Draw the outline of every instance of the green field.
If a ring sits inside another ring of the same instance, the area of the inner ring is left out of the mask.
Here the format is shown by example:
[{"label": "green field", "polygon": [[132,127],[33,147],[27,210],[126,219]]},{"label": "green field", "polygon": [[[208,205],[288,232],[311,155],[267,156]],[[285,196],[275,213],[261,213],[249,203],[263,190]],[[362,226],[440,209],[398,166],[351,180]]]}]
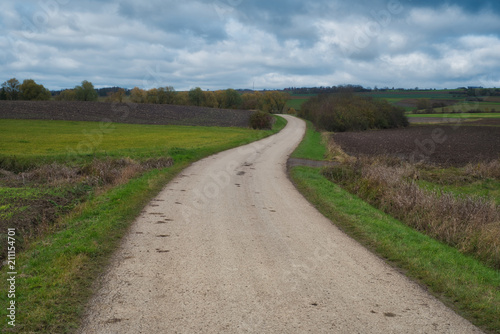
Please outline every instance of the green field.
[{"label": "green field", "polygon": [[[44,121],[22,120],[0,120],[0,161],[4,169],[32,171],[42,171],[51,177],[71,168],[78,168],[82,181],[54,184],[48,181],[40,183],[12,177],[16,173],[8,172],[0,175],[0,217],[11,220],[11,224],[3,228],[15,227],[17,220],[10,218],[18,213],[22,218],[27,210],[36,209],[41,200],[52,209],[52,204],[60,211],[56,221],[50,222],[43,221],[29,232],[30,236],[23,235],[24,231],[16,230],[16,325],[14,333],[73,333],[78,326],[85,305],[92,293],[92,285],[106,267],[111,256],[135,218],[159,191],[183,169],[193,162],[214,153],[257,140],[277,132],[286,125],[286,121],[279,116],[273,130],[253,130],[245,128],[222,128],[117,124],[104,124],[85,122]],[[165,168],[152,168],[130,175],[119,183],[110,183],[103,186],[85,183],[88,178],[114,168],[113,161],[126,161],[134,163],[151,158],[167,158],[173,158],[173,166]],[[7,309],[3,306],[0,311],[0,332],[11,332],[12,328],[7,325]],[[1,271],[0,291],[7,291],[7,265]],[[66,198],[75,192],[81,195],[62,209],[58,201]],[[10,302],[6,293],[1,293],[0,305],[6,305]]]},{"label": "green field", "polygon": [[208,150],[212,147],[228,147],[236,143],[241,143],[256,139],[267,133],[243,128],[171,126],[84,122],[53,121],[11,120],[0,120],[0,157],[13,156],[22,159],[27,157],[35,161],[42,160],[66,161],[75,154],[81,157],[122,156],[138,157],[159,156],[165,155],[169,150],[176,148],[193,151],[201,151]]},{"label": "green field", "polygon": [[289,99],[287,102],[286,107],[290,108],[294,108],[296,110],[300,110],[303,104],[309,100],[309,98],[292,98],[294,99]]}]

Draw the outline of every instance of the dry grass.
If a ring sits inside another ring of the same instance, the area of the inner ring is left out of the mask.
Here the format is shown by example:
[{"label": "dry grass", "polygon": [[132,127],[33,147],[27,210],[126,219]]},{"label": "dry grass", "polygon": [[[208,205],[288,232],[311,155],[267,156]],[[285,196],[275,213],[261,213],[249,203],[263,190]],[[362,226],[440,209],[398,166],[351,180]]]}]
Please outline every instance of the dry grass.
[{"label": "dry grass", "polygon": [[498,159],[489,162],[473,164],[468,164],[464,169],[467,174],[483,178],[487,178],[500,179],[500,160]]},{"label": "dry grass", "polygon": [[[59,217],[69,212],[88,198],[93,194],[98,194],[111,187],[127,183],[131,179],[148,170],[169,167],[173,165],[173,160],[169,157],[161,157],[138,161],[129,158],[113,159],[109,158],[97,159],[83,166],[75,167],[54,163],[41,166],[26,172],[16,173],[0,169],[0,186],[2,191],[0,199],[0,232],[5,236],[7,227],[15,227],[18,231],[18,235],[22,235],[23,240],[18,243],[18,248],[28,245],[31,240],[40,235],[44,235],[53,229]],[[0,246],[0,262],[6,257],[6,245],[4,241]]]},{"label": "dry grass", "polygon": [[[325,176],[366,200],[371,204],[411,226],[437,239],[455,247],[463,253],[472,254],[491,266],[500,269],[500,207],[492,200],[467,196],[456,196],[452,194],[422,189],[416,182],[419,177],[419,171],[418,166],[392,158],[377,157],[373,158],[359,158],[355,161],[345,161],[341,166],[329,168],[324,171]],[[477,175],[495,175],[499,165],[498,161],[487,164],[471,167]]]}]

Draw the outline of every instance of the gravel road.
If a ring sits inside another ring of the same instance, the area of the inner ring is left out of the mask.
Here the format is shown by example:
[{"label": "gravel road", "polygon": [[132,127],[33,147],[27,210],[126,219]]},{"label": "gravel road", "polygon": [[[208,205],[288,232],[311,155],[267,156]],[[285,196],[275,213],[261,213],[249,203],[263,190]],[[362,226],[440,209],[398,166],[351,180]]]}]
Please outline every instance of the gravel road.
[{"label": "gravel road", "polygon": [[299,143],[305,130],[305,122],[286,115],[289,124],[279,134],[249,145],[220,153],[195,163],[170,183],[145,209],[132,226],[107,271],[99,280],[98,288],[88,307],[79,333],[475,333],[480,331],[434,298],[418,285],[412,282],[344,234],[310,205],[296,190],[286,176],[286,159]]}]

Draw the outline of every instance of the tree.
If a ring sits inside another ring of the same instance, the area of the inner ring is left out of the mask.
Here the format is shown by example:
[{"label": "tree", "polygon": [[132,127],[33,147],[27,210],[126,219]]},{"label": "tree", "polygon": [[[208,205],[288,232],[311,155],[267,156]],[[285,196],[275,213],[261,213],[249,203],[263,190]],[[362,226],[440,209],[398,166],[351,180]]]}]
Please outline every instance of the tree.
[{"label": "tree", "polygon": [[116,92],[112,93],[110,93],[107,99],[108,102],[117,102],[122,103],[124,98],[126,95],[126,93],[124,89],[123,88],[119,88]]},{"label": "tree", "polygon": [[81,101],[97,101],[98,99],[98,94],[94,87],[92,83],[86,80],[83,80],[81,86],[76,86],[75,89],[76,96],[76,100]]},{"label": "tree", "polygon": [[285,106],[290,96],[286,93],[277,91],[267,91],[264,95],[262,102],[262,107],[261,105],[262,110],[273,113],[279,113],[283,112]]},{"label": "tree", "polygon": [[7,100],[7,95],[4,87],[2,87],[2,89],[0,91],[0,100]]},{"label": "tree", "polygon": [[134,103],[145,103],[146,99],[146,92],[143,90],[137,87],[134,87],[131,92],[131,101]]},{"label": "tree", "polygon": [[20,94],[21,99],[26,100],[39,100],[37,101],[46,100],[51,100],[51,95],[50,91],[43,86],[38,84],[32,79],[25,79],[19,88]]},{"label": "tree", "polygon": [[225,92],[225,103],[224,108],[233,109],[239,109],[243,102],[241,95],[236,90],[232,89],[227,89]]},{"label": "tree", "polygon": [[19,89],[20,85],[19,81],[15,78],[11,78],[2,84],[2,87],[5,91],[7,101],[8,100],[17,100],[19,97]]},{"label": "tree", "polygon": [[251,93],[244,93],[242,96],[242,104],[241,108],[243,109],[250,110],[254,110],[258,109],[261,102],[261,98],[262,94],[258,92],[253,92]]},{"label": "tree", "polygon": [[56,101],[75,101],[76,99],[76,93],[74,89],[68,89],[59,93],[55,98]]},{"label": "tree", "polygon": [[166,86],[168,87],[164,87],[158,88],[157,94],[158,96],[158,103],[163,104],[174,104],[175,102],[175,97],[176,93],[174,88],[171,86]]},{"label": "tree", "polygon": [[149,90],[146,92],[146,102],[151,104],[155,104],[159,103],[158,100],[158,89],[154,88]]},{"label": "tree", "polygon": [[203,106],[213,108],[217,108],[218,106],[218,102],[216,96],[216,94],[212,91],[206,91],[205,93],[204,91],[204,96],[203,100],[204,100]]},{"label": "tree", "polygon": [[183,92],[178,92],[175,96],[175,104],[178,105],[189,105],[190,102],[189,97],[189,93],[187,92],[181,91]]},{"label": "tree", "polygon": [[198,87],[191,89],[189,92],[189,100],[192,105],[197,106],[201,106],[203,103],[204,95],[202,89],[199,87]]}]

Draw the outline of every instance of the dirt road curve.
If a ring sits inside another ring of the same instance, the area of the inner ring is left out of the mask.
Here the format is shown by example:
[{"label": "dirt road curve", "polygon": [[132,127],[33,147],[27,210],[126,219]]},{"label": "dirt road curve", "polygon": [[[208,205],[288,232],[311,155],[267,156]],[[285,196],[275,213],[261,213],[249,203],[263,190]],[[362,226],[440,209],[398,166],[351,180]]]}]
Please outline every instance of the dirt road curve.
[{"label": "dirt road curve", "polygon": [[296,190],[285,174],[286,158],[300,141],[306,126],[301,120],[286,116],[289,122],[287,127],[279,134],[256,143],[207,158],[191,166],[165,188],[136,221],[115,257],[88,309],[80,333],[480,333],[477,329],[345,235],[314,209]]}]

